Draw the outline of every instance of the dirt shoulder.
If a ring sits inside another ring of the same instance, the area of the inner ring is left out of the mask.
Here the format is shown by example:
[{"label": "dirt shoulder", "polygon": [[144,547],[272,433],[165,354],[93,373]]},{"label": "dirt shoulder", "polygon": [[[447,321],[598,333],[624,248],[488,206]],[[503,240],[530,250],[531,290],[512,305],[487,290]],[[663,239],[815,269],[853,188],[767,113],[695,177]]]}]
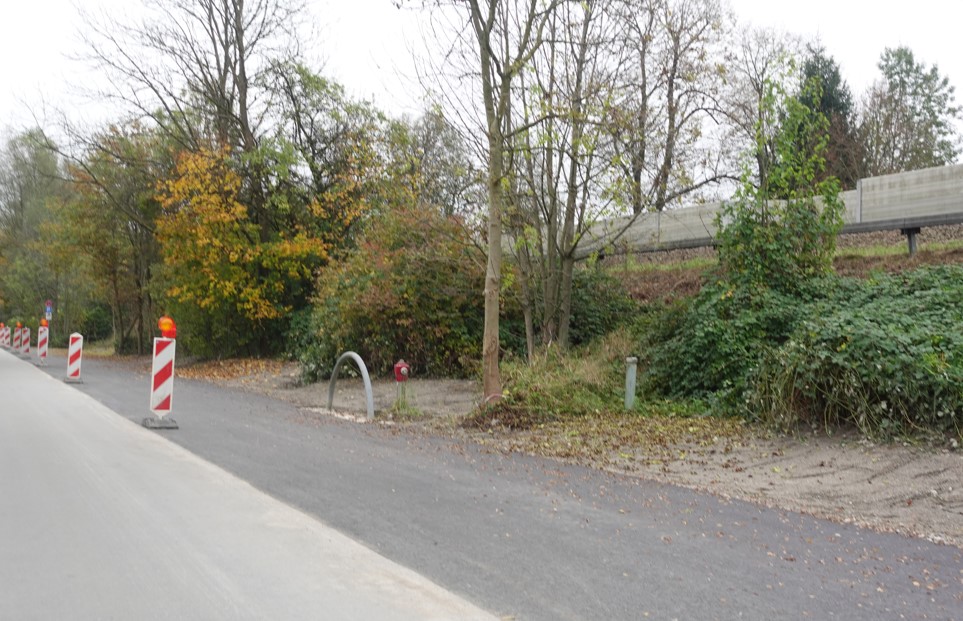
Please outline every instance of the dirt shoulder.
[{"label": "dirt shoulder", "polygon": [[[391,413],[398,392],[394,381],[376,380],[373,385],[377,424],[390,425],[415,433],[446,434],[463,441],[477,443],[495,451],[517,451],[546,456],[601,469],[664,482],[837,521],[963,547],[963,451],[952,448],[870,443],[854,434],[834,436],[816,434],[799,437],[776,435],[729,420],[598,416],[577,422],[546,424],[533,429],[514,430],[498,422],[470,430],[459,423],[480,401],[480,385],[470,381],[413,379],[407,389],[411,410],[398,415]],[[328,382],[298,387],[296,366],[272,361],[232,361],[181,368],[177,375],[203,379],[285,400],[314,413],[337,415],[363,422],[365,409],[364,390],[360,379],[348,378],[337,381],[332,413],[327,409]]]},{"label": "dirt shoulder", "polygon": [[628,472],[722,495],[801,512],[832,520],[915,536],[963,547],[963,454],[946,449],[872,443],[852,435],[841,437],[815,435],[808,437],[751,437],[726,450],[730,446],[678,448],[687,456],[663,466],[634,462],[622,465]]}]

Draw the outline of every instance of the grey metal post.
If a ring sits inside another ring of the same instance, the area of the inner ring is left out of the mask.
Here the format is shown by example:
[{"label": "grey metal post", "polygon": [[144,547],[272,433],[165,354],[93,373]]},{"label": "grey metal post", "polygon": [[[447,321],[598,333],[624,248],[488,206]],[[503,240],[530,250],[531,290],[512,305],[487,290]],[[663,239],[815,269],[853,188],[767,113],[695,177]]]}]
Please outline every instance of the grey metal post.
[{"label": "grey metal post", "polygon": [[397,382],[397,393],[396,406],[400,409],[404,410],[408,408],[407,395],[407,382]]},{"label": "grey metal post", "polygon": [[907,236],[909,255],[914,256],[917,251],[917,236],[921,230],[918,226],[913,228],[907,228],[901,229],[901,233]]},{"label": "grey metal post", "polygon": [[625,398],[624,401],[625,408],[628,412],[634,408],[636,387],[637,361],[639,360],[635,357],[627,357],[626,362]]}]

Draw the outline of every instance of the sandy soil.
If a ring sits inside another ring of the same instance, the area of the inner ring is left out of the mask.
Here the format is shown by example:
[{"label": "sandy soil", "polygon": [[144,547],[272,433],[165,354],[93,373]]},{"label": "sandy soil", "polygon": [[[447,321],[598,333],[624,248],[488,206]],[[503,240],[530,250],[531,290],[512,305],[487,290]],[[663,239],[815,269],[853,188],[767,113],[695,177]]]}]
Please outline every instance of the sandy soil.
[{"label": "sandy soil", "polygon": [[[738,438],[714,438],[709,442],[684,442],[659,448],[658,455],[649,455],[643,447],[621,446],[603,455],[580,455],[571,460],[587,465],[665,482],[848,523],[963,547],[963,451],[952,447],[920,447],[901,444],[876,445],[855,435],[790,437],[749,430]],[[394,381],[376,380],[373,384],[377,424],[398,426],[416,433],[444,433],[500,451],[521,450],[535,452],[545,438],[537,437],[540,431],[466,430],[451,422],[473,410],[480,397],[480,386],[472,381],[412,379],[408,388],[408,402],[421,416],[413,417],[391,413],[398,392]],[[364,422],[364,390],[360,378],[338,379],[333,412],[327,410],[328,382],[297,387],[295,366],[286,364],[256,370],[241,376],[213,380],[285,400],[313,413],[330,414]]]},{"label": "sandy soil", "polygon": [[811,514],[823,518],[906,534],[963,547],[963,453],[957,450],[873,443],[853,435],[842,437],[813,436],[804,438],[785,437],[755,438],[735,445],[721,443],[716,447],[682,446],[677,448],[687,456],[669,464],[656,464],[627,460],[623,467],[628,472],[718,494]]}]

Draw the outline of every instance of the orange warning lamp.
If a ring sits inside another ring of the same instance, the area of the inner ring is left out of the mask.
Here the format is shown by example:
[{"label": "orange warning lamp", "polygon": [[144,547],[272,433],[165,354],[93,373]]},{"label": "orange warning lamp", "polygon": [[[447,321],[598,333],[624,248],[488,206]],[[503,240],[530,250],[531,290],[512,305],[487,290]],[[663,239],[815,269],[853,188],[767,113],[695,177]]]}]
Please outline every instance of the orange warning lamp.
[{"label": "orange warning lamp", "polygon": [[22,328],[22,323],[18,321],[16,324],[16,328]]},{"label": "orange warning lamp", "polygon": [[171,318],[165,315],[160,318],[158,322],[158,326],[164,338],[176,338],[176,324]]},{"label": "orange warning lamp", "polygon": [[48,327],[48,321],[45,319],[41,319],[40,322],[40,326],[43,327]]},{"label": "orange warning lamp", "polygon": [[0,322],[0,329],[5,328],[5,324],[2,322]]}]

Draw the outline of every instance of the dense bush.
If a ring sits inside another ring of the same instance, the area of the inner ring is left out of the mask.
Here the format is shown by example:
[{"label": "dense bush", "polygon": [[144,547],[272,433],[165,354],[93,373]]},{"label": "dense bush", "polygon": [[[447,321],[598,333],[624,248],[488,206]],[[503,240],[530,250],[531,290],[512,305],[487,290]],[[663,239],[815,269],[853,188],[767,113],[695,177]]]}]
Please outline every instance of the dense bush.
[{"label": "dense bush", "polygon": [[94,304],[83,313],[83,317],[79,332],[85,335],[85,338],[90,342],[103,340],[109,338],[113,331],[113,323],[110,308],[104,304]]},{"label": "dense bush", "polygon": [[819,202],[813,196],[785,201],[769,201],[757,196],[738,196],[734,201],[724,204],[719,218],[726,223],[719,232],[719,260],[728,281],[741,288],[763,287],[794,293],[809,280],[831,273],[836,236],[842,225],[841,214],[842,203],[837,199],[839,185],[826,182]]},{"label": "dense bush", "polygon": [[465,375],[475,371],[479,357],[483,322],[482,290],[484,258],[471,243],[464,228],[455,220],[425,209],[407,209],[389,212],[370,223],[356,250],[342,260],[333,263],[321,271],[313,312],[295,318],[289,344],[301,365],[303,378],[311,382],[329,374],[337,356],[349,349],[359,353],[373,373],[386,373],[400,357],[411,363],[414,373],[432,375]]},{"label": "dense bush", "polygon": [[643,380],[645,387],[656,394],[672,398],[739,399],[746,389],[748,375],[768,349],[779,346],[789,338],[804,311],[797,298],[769,289],[735,289],[723,281],[707,286],[687,304],[670,307],[659,318],[653,327],[661,333],[661,339],[653,339]]},{"label": "dense bush", "polygon": [[[268,331],[262,325],[244,320],[241,316],[224,313],[213,314],[196,305],[167,300],[161,312],[175,318],[178,328],[178,355],[196,357],[203,359],[217,359],[247,355],[254,355],[262,351],[278,351],[274,343],[281,343],[276,336],[278,329],[274,326]],[[119,352],[131,352],[137,345],[129,339],[123,343],[117,341],[116,346]],[[152,331],[154,326],[148,326]]]},{"label": "dense bush", "polygon": [[638,308],[638,304],[631,298],[622,282],[596,265],[574,271],[573,278],[570,336],[571,345],[576,346],[585,344],[612,331],[621,325],[631,321]]},{"label": "dense bush", "polygon": [[[303,380],[311,382],[328,375],[339,353],[352,349],[361,355],[373,373],[387,372],[398,358],[405,358],[419,374],[465,376],[477,371],[483,327],[483,280],[484,256],[471,244],[465,229],[457,221],[425,209],[393,211],[370,223],[356,250],[340,261],[334,262],[321,271],[314,308],[293,316],[287,341],[290,353],[300,362]],[[593,265],[574,274],[570,337],[573,345],[581,345],[599,337],[632,318],[638,307],[618,280]],[[525,351],[524,323],[516,300],[506,295],[500,322],[502,350],[520,354]]]},{"label": "dense bush", "polygon": [[887,435],[918,432],[922,430],[960,433],[963,416],[963,268],[958,266],[921,269],[910,274],[890,276],[867,282],[849,281],[832,298],[809,306],[801,323],[784,346],[769,353],[752,378],[752,389],[746,394],[746,412],[787,428],[803,423],[830,425],[853,424],[870,435]]},{"label": "dense bush", "polygon": [[[819,101],[822,92],[818,81],[811,80],[802,86],[802,98],[787,96],[779,85],[766,82],[757,134],[756,156],[772,160],[766,173],[759,171],[758,185],[747,171],[733,200],[724,204],[720,214],[718,239],[719,261],[727,280],[738,288],[755,289],[760,287],[795,293],[811,279],[831,273],[837,233],[841,230],[843,203],[839,198],[840,184],[834,177],[824,178],[829,121],[819,110],[805,106],[804,100]],[[776,128],[766,126],[779,118]]]},{"label": "dense bush", "polygon": [[799,424],[856,425],[869,435],[883,436],[924,430],[959,433],[963,416],[963,266],[943,266],[865,281],[832,277],[810,280],[795,297],[765,289],[750,293],[731,290],[723,283],[708,286],[685,306],[663,311],[664,340],[654,344],[648,356],[645,386],[654,395],[705,399],[720,412],[761,419],[789,429]]}]

